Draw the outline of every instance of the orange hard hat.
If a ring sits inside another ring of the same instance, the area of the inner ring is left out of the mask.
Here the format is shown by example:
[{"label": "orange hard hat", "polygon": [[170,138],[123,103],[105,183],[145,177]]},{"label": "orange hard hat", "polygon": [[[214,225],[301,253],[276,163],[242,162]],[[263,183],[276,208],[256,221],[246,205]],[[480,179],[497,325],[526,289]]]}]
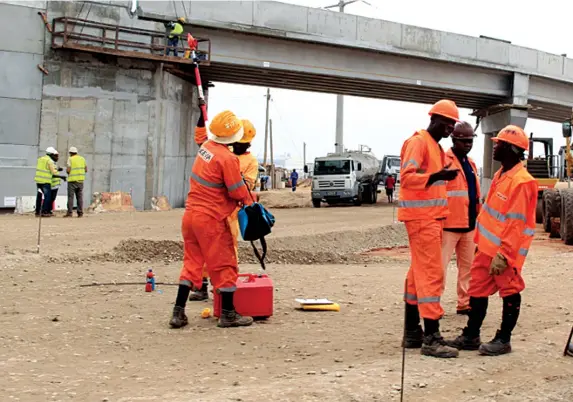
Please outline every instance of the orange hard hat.
[{"label": "orange hard hat", "polygon": [[197,127],[195,130],[195,143],[199,145],[200,145],[207,141],[207,132],[206,128],[202,127]]},{"label": "orange hard hat", "polygon": [[242,122],[244,131],[244,134],[240,141],[237,142],[242,143],[251,143],[254,138],[256,134],[256,130],[254,126],[249,120],[243,118]]},{"label": "orange hard hat", "polygon": [[529,150],[529,140],[523,129],[517,126],[513,125],[508,125],[499,132],[497,136],[492,138],[492,141],[496,142],[502,141],[513,145],[525,151]]},{"label": "orange hard hat", "polygon": [[231,144],[239,141],[243,136],[244,132],[242,123],[233,112],[227,110],[222,112],[221,112],[214,117],[209,126],[209,131],[208,138],[213,141],[222,144]]},{"label": "orange hard hat", "polygon": [[437,102],[433,105],[429,112],[430,117],[435,114],[457,121],[459,121],[459,112],[457,106],[454,101],[449,100],[445,99]]}]

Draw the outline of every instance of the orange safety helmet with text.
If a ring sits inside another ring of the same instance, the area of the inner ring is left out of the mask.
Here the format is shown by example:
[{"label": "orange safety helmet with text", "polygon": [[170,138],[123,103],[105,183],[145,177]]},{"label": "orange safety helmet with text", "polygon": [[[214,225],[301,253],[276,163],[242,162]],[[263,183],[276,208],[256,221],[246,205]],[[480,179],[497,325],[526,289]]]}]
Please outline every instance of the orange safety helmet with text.
[{"label": "orange safety helmet with text", "polygon": [[435,103],[430,110],[429,115],[431,116],[435,114],[451,119],[457,122],[459,121],[459,111],[456,104],[450,100],[444,99]]},{"label": "orange safety helmet with text", "polygon": [[529,148],[529,140],[523,129],[517,126],[513,125],[508,125],[499,132],[497,136],[492,138],[492,141],[496,142],[502,141],[508,143],[517,147],[527,152]]}]

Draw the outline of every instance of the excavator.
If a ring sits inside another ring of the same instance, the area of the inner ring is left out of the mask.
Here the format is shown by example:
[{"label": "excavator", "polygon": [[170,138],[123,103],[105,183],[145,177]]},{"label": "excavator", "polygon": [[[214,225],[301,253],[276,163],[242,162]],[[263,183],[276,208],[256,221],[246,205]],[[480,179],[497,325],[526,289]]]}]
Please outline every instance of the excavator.
[{"label": "excavator", "polygon": [[[573,189],[571,185],[573,162],[573,156],[571,148],[571,142],[573,119],[562,122],[562,133],[565,140],[565,146],[561,146],[558,155],[553,155],[553,140],[549,138],[535,138],[530,135],[530,152],[527,162],[527,169],[538,182],[540,196],[536,216],[537,223],[542,223],[545,231],[550,234],[550,238],[561,238],[566,245],[573,245]],[[545,157],[533,158],[532,142],[540,142],[545,144]]]}]

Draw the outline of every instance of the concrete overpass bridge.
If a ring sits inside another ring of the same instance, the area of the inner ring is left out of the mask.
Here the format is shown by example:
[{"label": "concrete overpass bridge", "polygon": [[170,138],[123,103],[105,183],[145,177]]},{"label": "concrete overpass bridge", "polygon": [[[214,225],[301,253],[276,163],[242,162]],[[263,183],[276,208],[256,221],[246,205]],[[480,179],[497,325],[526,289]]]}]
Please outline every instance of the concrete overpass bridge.
[{"label": "concrete overpass bridge", "polygon": [[[182,205],[186,192],[180,183],[186,180],[196,151],[192,136],[192,127],[197,118],[198,109],[192,86],[194,82],[190,65],[181,59],[147,54],[164,28],[160,22],[188,14],[186,30],[211,40],[210,64],[201,71],[211,81],[257,85],[424,103],[431,103],[443,97],[454,99],[460,107],[474,109],[481,118],[482,133],[491,136],[508,123],[524,126],[528,117],[557,122],[570,118],[573,105],[573,59],[485,38],[477,38],[351,15],[269,1],[141,1],[135,17],[126,12],[131,1],[91,1],[81,2],[0,0],[0,79],[0,179],[11,184],[0,190],[0,208],[8,206],[5,199],[27,194],[33,178],[36,157],[46,146],[57,146],[62,153],[69,143],[80,148],[93,168],[85,192],[123,190],[132,192],[137,208],[148,207],[151,195],[167,195],[175,206]],[[48,32],[38,16],[38,12],[46,13],[48,18],[83,18],[110,25],[104,29],[86,26],[78,27],[75,34],[100,35],[102,45],[85,55],[80,46],[62,51],[53,47],[54,35]],[[114,58],[104,54],[104,48],[135,36],[130,29],[147,31],[152,40],[137,52],[116,52]],[[492,177],[491,141],[485,141],[484,177]],[[12,37],[22,23],[29,24],[24,36]],[[50,74],[44,75],[36,68],[42,64]]]}]

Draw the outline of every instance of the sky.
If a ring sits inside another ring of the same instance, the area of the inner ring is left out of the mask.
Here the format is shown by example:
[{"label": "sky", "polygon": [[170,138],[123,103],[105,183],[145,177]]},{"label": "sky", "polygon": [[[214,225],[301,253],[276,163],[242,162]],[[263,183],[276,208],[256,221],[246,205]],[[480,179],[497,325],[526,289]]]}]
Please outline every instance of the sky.
[{"label": "sky", "polygon": [[[508,40],[513,44],[557,54],[566,53],[573,58],[573,42],[571,38],[571,25],[568,20],[573,13],[573,2],[546,0],[542,3],[532,2],[529,7],[523,1],[507,0],[480,0],[479,6],[471,8],[468,2],[465,11],[461,6],[463,2],[450,0],[396,2],[385,0],[369,0],[370,6],[360,1],[345,7],[345,13],[363,16],[478,37],[482,35]],[[336,111],[336,95],[304,92],[270,88],[272,99],[270,110],[273,128],[274,155],[290,155],[292,159],[285,167],[302,169],[303,143],[306,143],[306,161],[311,163],[314,158],[334,151]],[[402,142],[416,130],[427,127],[429,105],[344,96],[344,147],[357,150],[360,144],[369,145],[379,160],[385,155],[399,155]],[[216,111],[230,109],[242,118],[250,118],[257,130],[257,136],[253,142],[251,151],[262,160],[264,147],[265,100],[266,88],[260,87],[215,83],[209,94],[210,110]],[[563,143],[560,124],[528,119],[525,130],[541,137],[553,137],[556,151]],[[471,155],[479,167],[483,165],[483,145],[484,137],[479,128]],[[283,2],[318,8],[336,4],[338,0],[283,0]],[[470,116],[471,110],[460,108],[460,119],[468,121],[475,127],[475,117]],[[440,142],[447,149],[451,144],[450,138]]]}]

